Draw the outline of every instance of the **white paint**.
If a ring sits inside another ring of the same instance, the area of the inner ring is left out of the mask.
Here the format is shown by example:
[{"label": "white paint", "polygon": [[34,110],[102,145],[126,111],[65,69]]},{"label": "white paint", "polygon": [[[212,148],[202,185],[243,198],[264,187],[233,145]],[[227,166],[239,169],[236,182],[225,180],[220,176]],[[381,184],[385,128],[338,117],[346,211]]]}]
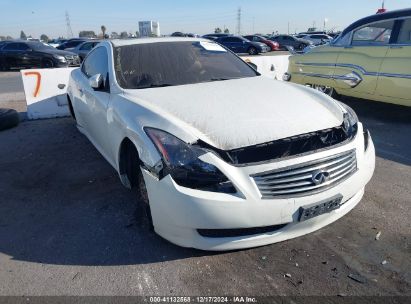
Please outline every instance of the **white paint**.
[{"label": "white paint", "polygon": [[288,68],[288,62],[290,55],[280,55],[278,56],[240,56],[244,61],[254,63],[257,67],[257,71],[264,76],[282,81],[283,74],[287,72]]},{"label": "white paint", "polygon": [[208,51],[223,52],[227,52],[226,49],[225,49],[218,44],[213,42],[203,41],[201,41],[200,44],[204,49]]},{"label": "white paint", "polygon": [[[28,119],[38,119],[69,116],[70,115],[66,96],[68,84],[69,76],[72,70],[77,68],[57,68],[55,69],[39,69],[21,70],[22,77],[27,106],[27,113]],[[39,73],[40,79],[38,77],[35,73]],[[36,95],[36,90],[37,86],[39,88]],[[62,88],[58,88],[59,84]]]}]

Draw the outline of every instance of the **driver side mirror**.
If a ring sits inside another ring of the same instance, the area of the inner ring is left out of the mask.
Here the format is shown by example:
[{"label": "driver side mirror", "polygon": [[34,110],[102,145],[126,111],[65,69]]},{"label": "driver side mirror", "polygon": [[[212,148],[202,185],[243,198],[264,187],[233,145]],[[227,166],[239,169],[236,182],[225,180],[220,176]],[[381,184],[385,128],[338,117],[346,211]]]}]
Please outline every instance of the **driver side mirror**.
[{"label": "driver side mirror", "polygon": [[103,78],[101,74],[97,74],[92,76],[89,78],[89,83],[90,87],[94,89],[95,90],[101,89],[103,84]]}]

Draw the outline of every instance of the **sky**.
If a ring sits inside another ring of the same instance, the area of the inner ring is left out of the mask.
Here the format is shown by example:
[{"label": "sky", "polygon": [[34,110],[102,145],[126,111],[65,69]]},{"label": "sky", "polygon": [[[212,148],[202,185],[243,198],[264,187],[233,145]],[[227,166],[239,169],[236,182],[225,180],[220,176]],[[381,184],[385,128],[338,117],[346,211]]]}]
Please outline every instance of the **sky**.
[{"label": "sky", "polygon": [[[325,22],[325,29],[342,30],[351,23],[361,18],[375,13],[381,5],[382,0],[254,0],[155,0],[148,1],[129,0],[0,0],[0,36],[9,35],[16,38],[20,36],[20,30],[37,39],[42,33],[52,38],[67,36],[65,12],[69,14],[71,26],[74,36],[78,36],[80,30],[93,30],[97,34],[101,32],[100,26],[105,25],[108,33],[125,31],[135,33],[138,29],[138,21],[152,20],[160,22],[161,35],[168,35],[176,31],[201,34],[213,32],[216,27],[227,28],[234,34],[237,26],[237,11],[241,6],[241,34],[260,33],[268,34],[277,31],[281,33],[291,33],[305,31],[314,25],[322,31]],[[392,10],[411,7],[411,0],[386,0],[385,5],[388,10]]]}]

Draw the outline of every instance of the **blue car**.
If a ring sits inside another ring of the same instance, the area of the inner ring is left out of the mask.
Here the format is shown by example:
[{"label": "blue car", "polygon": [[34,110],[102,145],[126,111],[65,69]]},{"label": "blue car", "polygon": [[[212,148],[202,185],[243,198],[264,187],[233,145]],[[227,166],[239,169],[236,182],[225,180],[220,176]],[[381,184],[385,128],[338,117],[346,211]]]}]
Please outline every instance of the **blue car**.
[{"label": "blue car", "polygon": [[236,53],[247,53],[251,55],[256,55],[260,53],[264,53],[270,51],[270,49],[266,44],[258,42],[253,42],[246,39],[240,36],[228,36],[226,37],[221,37],[215,40],[215,41]]}]

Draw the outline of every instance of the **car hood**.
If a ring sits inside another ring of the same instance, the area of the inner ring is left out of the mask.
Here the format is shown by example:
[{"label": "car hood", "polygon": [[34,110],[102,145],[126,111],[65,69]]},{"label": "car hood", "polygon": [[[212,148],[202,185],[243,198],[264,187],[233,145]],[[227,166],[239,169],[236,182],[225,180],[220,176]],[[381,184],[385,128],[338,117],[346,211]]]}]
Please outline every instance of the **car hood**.
[{"label": "car hood", "polygon": [[169,87],[134,90],[124,90],[124,97],[155,112],[184,130],[194,136],[220,149],[229,150],[258,144],[342,125],[343,113],[341,107],[332,99],[324,94],[303,86],[277,81],[261,76],[256,77]]}]

